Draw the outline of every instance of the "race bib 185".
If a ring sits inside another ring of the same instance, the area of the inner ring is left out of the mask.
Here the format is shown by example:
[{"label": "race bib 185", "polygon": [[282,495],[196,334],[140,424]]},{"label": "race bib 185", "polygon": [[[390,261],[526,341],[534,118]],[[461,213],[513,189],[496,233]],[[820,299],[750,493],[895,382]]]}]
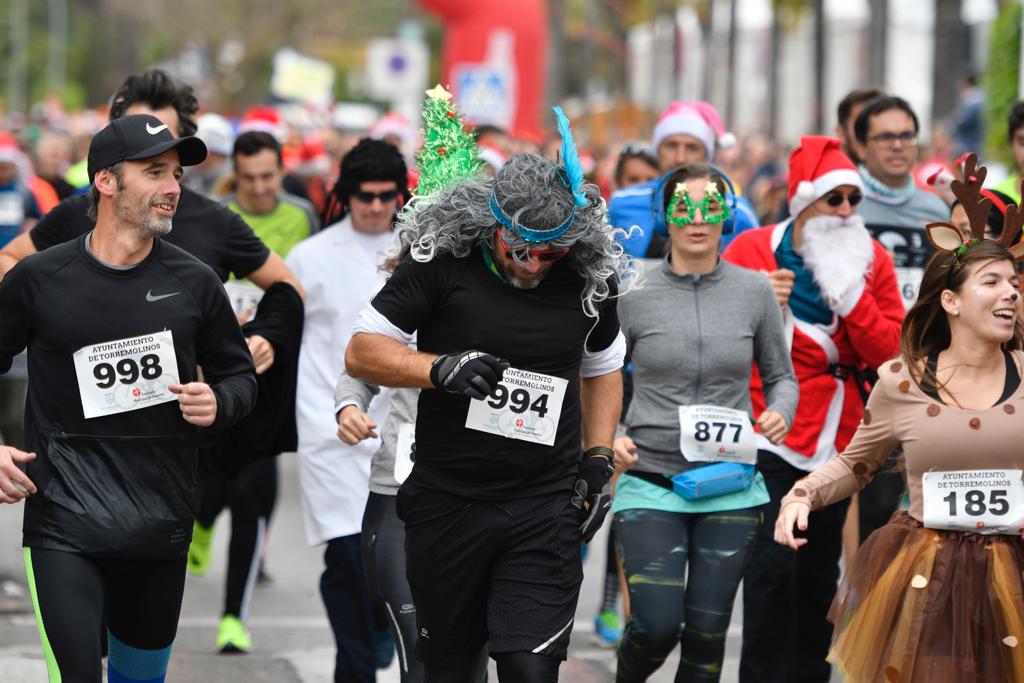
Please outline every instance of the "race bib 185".
[{"label": "race bib 185", "polygon": [[1021,469],[989,469],[939,472],[927,472],[922,475],[924,526],[933,529],[967,531],[985,534],[1012,534],[1021,535],[1024,524],[1024,485]]},{"label": "race bib 185", "polygon": [[166,388],[179,380],[172,331],[165,331],[86,346],[73,353],[73,358],[84,415],[86,419],[126,412],[177,400],[177,396]]},{"label": "race bib 185", "polygon": [[744,411],[711,405],[679,406],[680,440],[680,450],[688,462],[704,462],[715,461],[748,464],[756,464],[757,452],[754,432],[748,414]]},{"label": "race bib 185", "polygon": [[503,378],[487,398],[470,402],[466,423],[467,428],[515,439],[552,446],[555,438],[568,381],[560,378],[513,368],[508,368],[504,373]]}]

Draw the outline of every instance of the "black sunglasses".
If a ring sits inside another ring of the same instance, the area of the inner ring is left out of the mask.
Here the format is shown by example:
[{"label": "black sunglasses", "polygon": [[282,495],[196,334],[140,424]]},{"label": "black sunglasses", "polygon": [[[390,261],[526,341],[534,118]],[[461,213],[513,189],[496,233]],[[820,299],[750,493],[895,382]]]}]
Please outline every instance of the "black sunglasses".
[{"label": "black sunglasses", "polygon": [[848,195],[844,195],[839,193],[830,193],[825,199],[827,204],[832,207],[840,207],[844,201],[848,201],[851,207],[857,206],[863,200],[863,195],[858,192],[854,192]]},{"label": "black sunglasses", "polygon": [[362,203],[371,204],[375,199],[379,199],[383,203],[388,203],[396,200],[398,194],[398,190],[389,190],[377,193],[359,190],[353,193],[352,196]]}]

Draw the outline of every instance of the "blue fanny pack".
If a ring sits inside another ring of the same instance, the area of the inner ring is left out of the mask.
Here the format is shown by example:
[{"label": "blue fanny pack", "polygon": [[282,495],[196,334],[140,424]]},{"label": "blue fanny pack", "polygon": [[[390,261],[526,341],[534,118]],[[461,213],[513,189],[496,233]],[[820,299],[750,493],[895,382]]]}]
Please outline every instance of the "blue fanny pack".
[{"label": "blue fanny pack", "polygon": [[697,501],[747,490],[755,478],[756,470],[754,465],[721,462],[700,467],[675,475],[671,479],[662,475],[646,472],[628,472],[629,476],[634,476],[648,482],[672,491],[688,501]]},{"label": "blue fanny pack", "polygon": [[756,470],[754,465],[720,462],[690,470],[673,476],[671,480],[674,492],[690,502],[745,491],[752,484]]}]

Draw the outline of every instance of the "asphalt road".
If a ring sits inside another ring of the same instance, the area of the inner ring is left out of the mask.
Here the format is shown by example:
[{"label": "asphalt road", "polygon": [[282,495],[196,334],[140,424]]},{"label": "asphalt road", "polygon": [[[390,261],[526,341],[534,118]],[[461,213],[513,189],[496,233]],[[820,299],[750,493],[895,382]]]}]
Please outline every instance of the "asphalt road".
[{"label": "asphalt road", "polygon": [[[286,454],[280,460],[282,478],[278,508],[272,521],[268,568],[274,582],[258,587],[253,601],[250,627],[255,648],[249,655],[217,655],[214,641],[222,603],[228,525],[226,515],[220,518],[214,542],[216,553],[210,572],[205,577],[188,579],[180,624],[167,680],[174,683],[246,682],[257,683],[331,683],[334,657],[333,642],[317,589],[322,562],[320,549],[308,547],[304,540],[294,459]],[[21,506],[0,505],[0,577],[14,578],[5,591],[0,590],[0,683],[47,683],[37,630],[29,602],[15,595],[23,581],[20,546]],[[568,661],[562,666],[560,680],[572,683],[609,683],[614,680],[615,652],[594,645],[593,622],[600,601],[606,529],[601,531],[585,564],[585,577]],[[737,681],[740,623],[734,612],[722,681]],[[651,683],[668,683],[674,679],[678,650],[651,679]],[[379,683],[399,683],[396,665],[377,674]]]}]

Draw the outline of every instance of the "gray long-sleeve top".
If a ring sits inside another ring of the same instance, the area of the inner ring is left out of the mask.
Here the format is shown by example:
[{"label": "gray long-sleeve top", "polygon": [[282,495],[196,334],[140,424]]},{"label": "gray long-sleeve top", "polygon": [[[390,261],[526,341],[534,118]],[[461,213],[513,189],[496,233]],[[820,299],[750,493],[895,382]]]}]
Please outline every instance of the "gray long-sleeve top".
[{"label": "gray long-sleeve top", "polygon": [[720,260],[711,273],[680,276],[672,271],[666,259],[650,270],[642,288],[628,292],[618,302],[620,322],[631,356],[634,391],[626,418],[628,433],[642,452],[636,470],[672,474],[691,468],[680,452],[678,406],[708,404],[746,411],[753,420],[750,390],[752,364],[756,362],[764,384],[768,410],[777,411],[791,426],[800,394],[786,341],[782,314],[768,279],[762,274]]},{"label": "gray long-sleeve top", "polygon": [[[419,389],[411,388],[393,388],[390,394],[390,409],[380,432],[381,445],[372,457],[369,487],[372,492],[383,495],[397,495],[399,484],[394,477],[396,445],[400,426],[404,423],[416,424]],[[355,405],[361,412],[366,412],[372,399],[381,390],[378,386],[350,377],[344,370],[339,377],[335,390],[335,414],[348,405]]]}]

